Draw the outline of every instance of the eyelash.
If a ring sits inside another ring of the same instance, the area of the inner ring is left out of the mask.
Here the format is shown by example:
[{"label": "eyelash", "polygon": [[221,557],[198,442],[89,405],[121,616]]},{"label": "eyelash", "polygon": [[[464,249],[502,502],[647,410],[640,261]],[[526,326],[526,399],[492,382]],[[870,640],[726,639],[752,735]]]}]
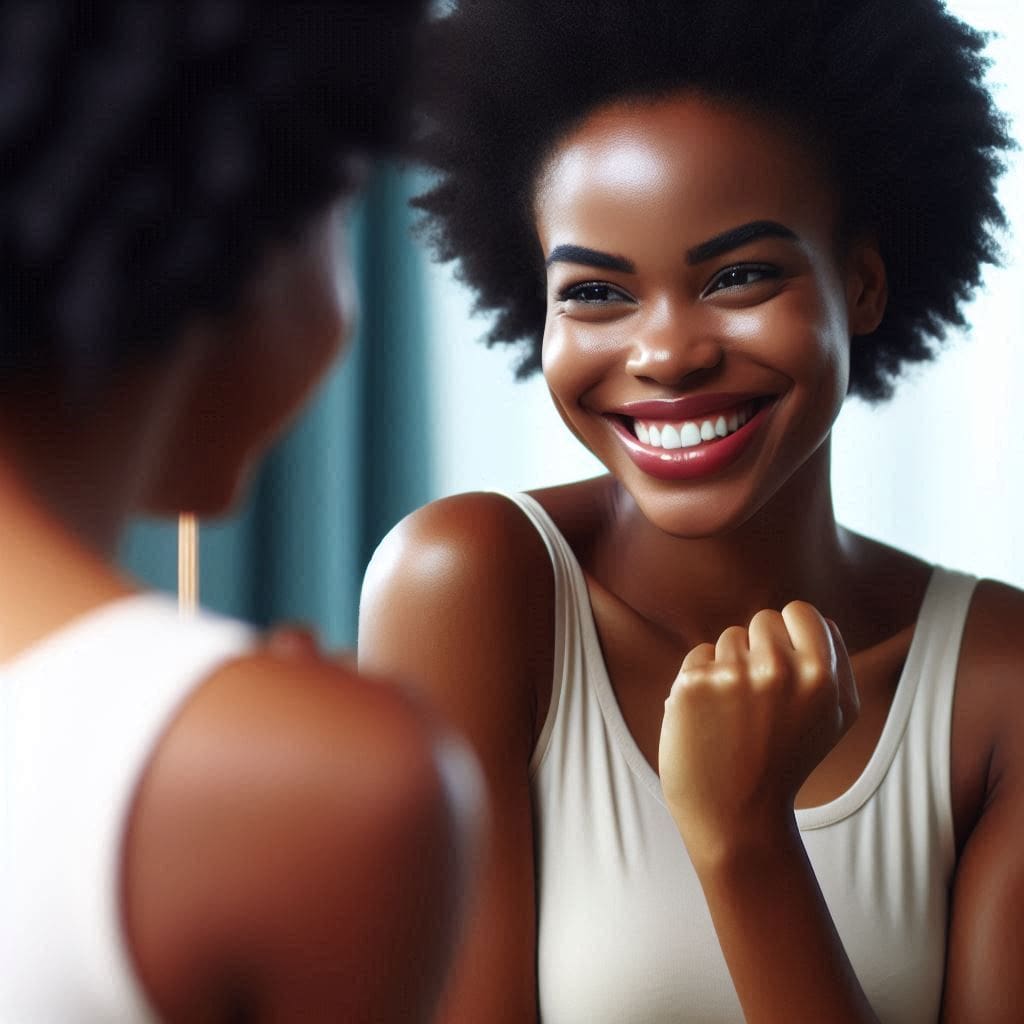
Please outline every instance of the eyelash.
[{"label": "eyelash", "polygon": [[[742,264],[725,268],[716,274],[701,293],[702,297],[716,292],[749,284],[755,284],[762,280],[771,280],[780,277],[780,272],[777,267],[767,264]],[[592,305],[605,304],[616,301],[632,301],[625,292],[613,285],[599,281],[590,281],[571,285],[557,294],[558,301],[578,301]],[[581,295],[588,289],[601,289],[608,293],[615,293],[619,298],[585,299]],[[735,282],[731,284],[721,284],[731,275],[754,274],[761,275],[754,281]]]},{"label": "eyelash", "polygon": [[592,281],[572,285],[559,292],[557,297],[559,301],[578,301],[594,305],[617,300],[613,299],[598,300],[581,298],[582,293],[588,289],[598,289],[615,293],[619,297],[618,301],[630,301],[624,292],[614,286],[598,281]]},{"label": "eyelash", "polygon": [[[704,295],[734,287],[742,287],[746,284],[755,284],[760,281],[777,279],[781,274],[777,267],[767,264],[742,264],[734,266],[727,267],[714,276],[702,293]],[[744,274],[755,273],[762,275],[752,282],[726,284],[721,288],[716,286],[731,275]]]}]

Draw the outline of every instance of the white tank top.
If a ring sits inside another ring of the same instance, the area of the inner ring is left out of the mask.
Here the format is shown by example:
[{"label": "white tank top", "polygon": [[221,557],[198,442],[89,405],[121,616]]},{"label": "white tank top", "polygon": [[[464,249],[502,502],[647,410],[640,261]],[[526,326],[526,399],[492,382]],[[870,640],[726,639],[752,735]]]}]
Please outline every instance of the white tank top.
[{"label": "white tank top", "polygon": [[[556,599],[554,678],[550,708],[531,764],[538,893],[538,980],[542,1024],[734,1024],[744,1019],[699,883],[663,798],[659,781],[626,727],[604,664],[583,573],[566,540],[538,503],[526,495],[512,495],[545,540],[554,568]],[[844,947],[873,1008],[883,1024],[917,1024],[938,1019],[944,968],[948,895],[954,860],[950,781],[951,708],[961,635],[975,579],[935,568],[926,593],[906,663],[876,749],[853,786],[829,804],[795,812],[801,835]]]},{"label": "white tank top", "polygon": [[150,594],[118,599],[76,620],[0,667],[0,1023],[5,1024],[91,1024],[156,1020],[134,974],[121,922],[120,881],[123,840],[133,794],[155,745],[186,697],[221,664],[253,647],[254,636],[246,626],[205,613],[183,620],[170,599]]}]

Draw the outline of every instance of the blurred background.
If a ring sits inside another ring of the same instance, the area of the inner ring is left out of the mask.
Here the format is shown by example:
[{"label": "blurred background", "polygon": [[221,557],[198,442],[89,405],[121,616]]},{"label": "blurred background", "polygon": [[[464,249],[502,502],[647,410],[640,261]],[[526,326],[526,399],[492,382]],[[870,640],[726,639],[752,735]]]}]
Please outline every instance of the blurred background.
[{"label": "blurred background", "polygon": [[[404,514],[436,497],[468,490],[522,490],[596,475],[602,466],[571,437],[552,407],[542,378],[514,381],[515,353],[481,344],[488,322],[472,313],[472,296],[456,281],[452,265],[435,266],[411,239],[407,199],[423,186],[415,175],[384,168],[377,175],[351,220],[347,244],[360,286],[362,313],[348,358],[328,379],[315,402],[275,448],[254,480],[247,502],[235,517],[200,529],[200,600],[205,606],[264,624],[283,620],[311,624],[330,648],[354,644],[361,575],[378,541]],[[846,404],[834,432],[833,476],[837,515],[844,524],[945,566],[1024,585],[1024,431],[1014,415],[1016,388],[1024,386],[1024,152],[1012,153],[1000,194],[1011,225],[1003,240],[1004,266],[990,269],[968,314],[969,330],[949,334],[941,359],[908,375],[891,402],[873,407],[854,399]],[[947,0],[948,9],[974,26],[992,32],[990,81],[1018,139],[1024,140],[1024,8],[1017,0]],[[139,521],[129,532],[122,550],[123,566],[159,589],[176,589],[176,525]]]}]

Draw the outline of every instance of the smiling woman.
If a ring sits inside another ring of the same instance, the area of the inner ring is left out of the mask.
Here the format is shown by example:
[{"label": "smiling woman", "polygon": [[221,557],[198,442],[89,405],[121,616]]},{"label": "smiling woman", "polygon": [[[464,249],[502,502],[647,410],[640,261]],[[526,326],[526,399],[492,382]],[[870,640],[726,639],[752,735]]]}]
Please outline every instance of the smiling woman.
[{"label": "smiling woman", "polygon": [[1019,675],[1024,594],[950,570],[840,526],[832,509],[831,430],[849,393],[875,401],[892,393],[906,367],[928,361],[997,254],[996,233],[1005,220],[995,189],[1009,135],[983,83],[983,39],[934,0],[763,4],[560,2],[509,4],[460,2],[432,28],[437,60],[424,84],[422,157],[439,175],[419,203],[428,237],[495,317],[489,340],[520,345],[522,371],[540,368],[559,417],[606,471],[596,478],[516,495],[467,494],[438,501],[405,520],[380,547],[364,586],[359,655],[366,666],[415,678],[467,735],[484,763],[497,831],[444,1019],[551,1023],[1011,1020],[1024,995],[1012,950],[1024,879],[1014,837],[1024,825],[1024,755],[1013,723],[1024,711]]},{"label": "smiling woman", "polygon": [[[965,307],[967,326],[949,330],[943,358],[906,374],[893,398],[885,403],[846,402],[833,433],[833,487],[837,514],[844,523],[930,560],[939,560],[1024,586],[1024,546],[1017,525],[1024,485],[1008,467],[1024,465],[1024,434],[998,430],[998,424],[1010,422],[1018,401],[1016,382],[1024,378],[1024,355],[1015,329],[1024,315],[1024,300],[1016,283],[1024,276],[1024,150],[1006,153],[1007,171],[1000,180],[999,194],[1008,219],[1008,230],[999,234],[1002,261],[984,271],[984,285]],[[516,357],[504,345],[487,348],[476,342],[493,324],[473,311],[476,296],[442,264],[430,268],[430,357],[434,461],[433,495],[445,495],[480,487],[513,490],[595,475],[602,465],[562,428],[540,378],[516,380],[510,364]],[[986,79],[1013,126],[1024,124],[1024,66],[1016,59],[1024,44],[1024,7],[985,0],[952,0],[946,6],[954,14],[990,33]]]}]

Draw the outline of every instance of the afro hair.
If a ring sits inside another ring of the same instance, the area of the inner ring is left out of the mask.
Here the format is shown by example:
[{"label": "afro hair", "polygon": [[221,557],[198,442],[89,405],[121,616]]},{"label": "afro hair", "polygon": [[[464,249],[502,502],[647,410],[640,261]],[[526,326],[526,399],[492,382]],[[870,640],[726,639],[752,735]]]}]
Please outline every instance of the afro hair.
[{"label": "afro hair", "polygon": [[903,366],[929,359],[950,325],[964,326],[963,306],[980,282],[983,264],[998,262],[997,230],[1006,223],[995,192],[1004,152],[1014,145],[985,85],[984,36],[949,14],[939,0],[793,0],[775,4],[754,0],[516,0],[458,0],[428,25],[420,86],[416,158],[436,175],[432,187],[413,202],[424,213],[419,224],[440,261],[458,260],[457,274],[476,294],[476,309],[495,315],[487,341],[523,345],[520,377],[539,369],[545,316],[542,255],[532,221],[532,194],[543,162],[557,141],[594,109],[616,100],[689,91],[780,119],[826,156],[839,196],[845,233],[871,230],[878,239],[889,277],[889,301],[884,319],[867,344],[853,347],[850,391],[872,401],[888,397]]},{"label": "afro hair", "polygon": [[229,310],[270,244],[286,239],[348,187],[353,155],[391,149],[398,138],[416,27],[424,5],[420,0],[266,3],[249,0],[113,0],[101,4],[54,0],[4,0],[0,13],[0,387],[22,378],[24,372],[60,373],[77,391],[172,344],[190,318]]}]

